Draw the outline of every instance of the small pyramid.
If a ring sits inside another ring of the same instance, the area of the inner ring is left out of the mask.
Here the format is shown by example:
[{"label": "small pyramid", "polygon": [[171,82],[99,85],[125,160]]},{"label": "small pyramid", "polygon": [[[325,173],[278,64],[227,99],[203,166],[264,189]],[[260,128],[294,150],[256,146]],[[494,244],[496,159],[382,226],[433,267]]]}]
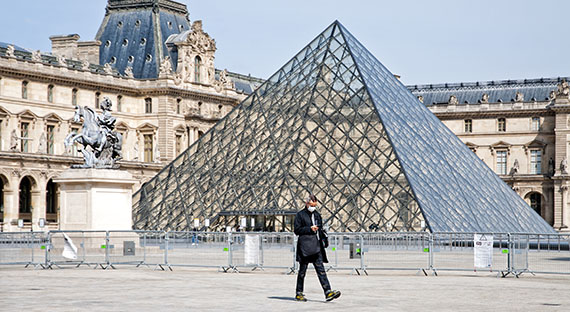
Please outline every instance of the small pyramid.
[{"label": "small pyramid", "polygon": [[209,230],[220,230],[237,223],[238,218],[249,216],[263,221],[263,230],[292,230],[291,216],[303,207],[303,202],[308,193],[314,193],[319,200],[319,208],[325,222],[331,231],[399,231],[509,232],[554,233],[553,229],[473,153],[439,120],[423,105],[364,47],[336,20],[222,120],[139,190],[134,197],[135,229],[193,230],[193,219],[210,220]]}]

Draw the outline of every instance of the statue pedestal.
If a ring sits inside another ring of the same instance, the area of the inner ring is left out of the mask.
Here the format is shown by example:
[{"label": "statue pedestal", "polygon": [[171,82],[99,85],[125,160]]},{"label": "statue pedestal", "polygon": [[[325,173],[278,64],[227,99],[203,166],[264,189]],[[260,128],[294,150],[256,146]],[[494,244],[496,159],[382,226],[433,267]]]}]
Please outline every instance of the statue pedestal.
[{"label": "statue pedestal", "polygon": [[129,172],[116,170],[102,169],[67,169],[54,182],[60,185],[60,230],[132,230],[132,187],[136,181]]}]

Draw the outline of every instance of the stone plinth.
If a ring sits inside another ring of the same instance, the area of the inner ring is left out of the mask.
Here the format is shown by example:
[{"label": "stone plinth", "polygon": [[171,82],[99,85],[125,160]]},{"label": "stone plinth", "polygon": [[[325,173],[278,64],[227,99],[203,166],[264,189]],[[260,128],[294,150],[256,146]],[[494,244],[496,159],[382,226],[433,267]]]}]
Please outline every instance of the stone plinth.
[{"label": "stone plinth", "polygon": [[132,187],[136,182],[130,173],[126,171],[99,169],[67,169],[54,182],[60,185],[60,230],[132,230]]}]

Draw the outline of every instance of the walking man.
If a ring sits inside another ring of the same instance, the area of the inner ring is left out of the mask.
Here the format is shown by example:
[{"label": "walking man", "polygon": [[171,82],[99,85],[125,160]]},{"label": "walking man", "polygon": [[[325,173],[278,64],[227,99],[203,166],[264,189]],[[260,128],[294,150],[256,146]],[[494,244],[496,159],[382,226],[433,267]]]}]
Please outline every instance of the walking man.
[{"label": "walking man", "polygon": [[313,195],[309,195],[305,203],[305,208],[296,214],[294,225],[294,232],[298,237],[296,259],[300,264],[297,280],[296,289],[296,295],[295,299],[298,301],[307,301],[303,293],[304,285],[304,280],[309,263],[313,264],[321,285],[325,294],[325,298],[328,302],[341,296],[341,292],[336,290],[332,290],[327,277],[323,263],[328,263],[325,250],[328,245],[328,240],[326,232],[322,228],[322,219],[320,213],[316,211],[317,205],[317,198]]}]

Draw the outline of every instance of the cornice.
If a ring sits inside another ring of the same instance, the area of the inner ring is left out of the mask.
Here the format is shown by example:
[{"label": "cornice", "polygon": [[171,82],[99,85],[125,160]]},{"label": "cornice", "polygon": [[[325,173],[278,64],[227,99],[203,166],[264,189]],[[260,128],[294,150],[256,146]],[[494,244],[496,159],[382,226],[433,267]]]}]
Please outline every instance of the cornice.
[{"label": "cornice", "polygon": [[505,117],[520,117],[543,116],[554,116],[556,112],[548,108],[544,109],[513,110],[480,111],[442,112],[431,112],[437,117],[441,120],[459,119],[474,118],[479,119]]}]

